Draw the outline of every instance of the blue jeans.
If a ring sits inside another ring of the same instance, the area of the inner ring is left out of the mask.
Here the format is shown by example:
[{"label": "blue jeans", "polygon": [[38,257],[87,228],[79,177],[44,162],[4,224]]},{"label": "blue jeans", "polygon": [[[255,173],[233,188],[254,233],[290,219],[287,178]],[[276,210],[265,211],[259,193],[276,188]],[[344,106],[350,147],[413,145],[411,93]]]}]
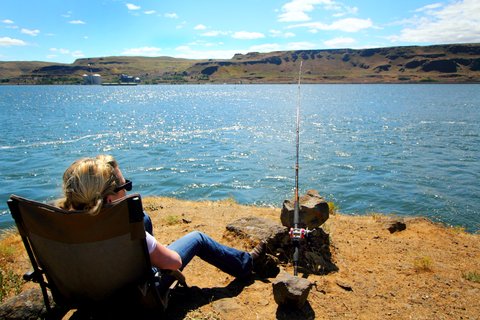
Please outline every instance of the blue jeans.
[{"label": "blue jeans", "polygon": [[191,261],[193,257],[197,256],[203,260],[225,272],[235,277],[246,277],[252,272],[252,259],[250,254],[246,252],[220,244],[205,234],[197,231],[194,231],[175,241],[166,247],[177,252],[182,259],[182,269]]},{"label": "blue jeans", "polygon": [[[220,244],[205,234],[198,231],[194,231],[186,235],[167,246],[170,249],[177,252],[180,256],[182,260],[182,265],[181,270],[196,256],[225,272],[235,277],[242,278],[248,277],[252,271],[253,264],[251,255],[247,252],[239,250]],[[173,283],[174,279],[170,275],[162,278],[161,288],[169,287]]]},{"label": "blue jeans", "polygon": [[151,219],[148,214],[144,211],[144,228],[149,234],[153,236],[153,227]]}]

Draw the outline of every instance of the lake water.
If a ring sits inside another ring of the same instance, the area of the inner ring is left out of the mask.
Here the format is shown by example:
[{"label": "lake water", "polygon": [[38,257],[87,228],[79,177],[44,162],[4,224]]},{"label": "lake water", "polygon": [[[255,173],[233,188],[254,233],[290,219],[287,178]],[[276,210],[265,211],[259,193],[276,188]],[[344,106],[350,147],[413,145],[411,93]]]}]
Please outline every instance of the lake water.
[{"label": "lake water", "polygon": [[[280,207],[283,200],[293,197],[295,153],[295,109],[297,102],[297,85],[162,85],[127,87],[75,86],[0,86],[0,178],[0,227],[13,225],[5,202],[12,193],[46,202],[61,195],[60,179],[65,168],[77,158],[104,153],[113,154],[119,161],[125,176],[134,181],[134,191],[146,196],[155,195],[194,200],[234,198],[238,203]],[[366,214],[375,212],[425,216],[448,224],[464,226],[470,231],[478,231],[480,226],[480,85],[301,85],[300,175],[301,193],[314,188],[329,201],[333,201],[345,214]]]}]

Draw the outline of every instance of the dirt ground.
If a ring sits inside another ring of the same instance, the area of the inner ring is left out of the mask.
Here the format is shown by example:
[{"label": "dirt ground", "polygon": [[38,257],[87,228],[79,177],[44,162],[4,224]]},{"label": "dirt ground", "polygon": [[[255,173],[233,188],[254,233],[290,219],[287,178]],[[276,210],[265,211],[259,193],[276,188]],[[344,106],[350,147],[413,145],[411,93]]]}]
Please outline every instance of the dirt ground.
[{"label": "dirt ground", "polygon": [[[400,217],[389,217],[380,215],[354,216],[335,214],[321,227],[330,235],[332,258],[339,271],[325,275],[309,275],[299,274],[314,283],[306,304],[302,309],[290,309],[278,306],[274,301],[271,279],[254,278],[250,281],[239,281],[196,258],[184,270],[190,289],[178,288],[173,292],[169,308],[163,318],[172,319],[394,319],[480,319],[480,281],[480,235],[467,233],[455,228],[448,228],[421,218],[403,218],[407,229],[392,233],[387,229],[392,220],[397,221]],[[145,209],[153,220],[155,237],[162,243],[167,244],[193,230],[205,232],[218,241],[240,249],[249,250],[253,244],[226,237],[226,225],[239,218],[249,216],[259,216],[279,222],[280,209],[242,206],[230,200],[197,202],[155,197],[143,199]],[[15,272],[22,273],[30,268],[24,254],[18,255],[10,262],[1,261],[2,268],[15,268]],[[10,236],[1,240],[11,246],[20,246],[20,242]],[[291,265],[281,265],[286,272],[293,273]],[[467,275],[476,275],[475,280]],[[71,317],[71,312],[64,319]]]}]

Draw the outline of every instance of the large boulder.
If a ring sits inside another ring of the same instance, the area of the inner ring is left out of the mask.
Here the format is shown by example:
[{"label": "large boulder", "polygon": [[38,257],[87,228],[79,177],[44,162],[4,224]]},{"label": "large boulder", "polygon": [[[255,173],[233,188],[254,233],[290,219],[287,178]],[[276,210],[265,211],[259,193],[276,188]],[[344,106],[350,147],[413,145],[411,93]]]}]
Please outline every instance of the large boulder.
[{"label": "large boulder", "polygon": [[287,232],[287,229],[278,223],[268,219],[253,216],[249,216],[234,221],[226,226],[226,229],[231,232],[242,238],[247,238],[253,245],[263,240],[267,241],[267,244],[272,241],[272,239],[284,234]]},{"label": "large boulder", "polygon": [[[320,196],[316,190],[308,190],[306,194],[300,197],[299,202],[300,207],[299,216],[299,227],[313,229],[322,225],[329,217],[329,208],[328,204],[324,198]],[[294,200],[284,200],[280,218],[283,225],[289,228],[294,227]]]},{"label": "large boulder", "polygon": [[313,285],[309,280],[291,275],[285,272],[281,272],[272,282],[274,299],[277,304],[280,305],[291,306],[299,308],[303,307],[303,306],[307,300],[309,292]]},{"label": "large boulder", "polygon": [[10,320],[31,319],[35,320],[46,317],[46,309],[44,303],[43,296],[39,288],[35,288],[23,292],[16,296],[12,297],[4,302],[0,307],[0,319]]}]

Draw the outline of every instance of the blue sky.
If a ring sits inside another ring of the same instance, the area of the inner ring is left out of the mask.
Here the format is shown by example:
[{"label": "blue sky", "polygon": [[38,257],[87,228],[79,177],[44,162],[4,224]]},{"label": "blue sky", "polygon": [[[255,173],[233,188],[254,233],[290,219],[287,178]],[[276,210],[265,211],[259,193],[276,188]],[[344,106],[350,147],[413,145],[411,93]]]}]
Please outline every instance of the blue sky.
[{"label": "blue sky", "polygon": [[78,58],[127,55],[146,56],[167,56],[183,58],[199,58],[230,59],[235,53],[266,52],[284,50],[345,48],[359,48],[475,42],[480,42],[480,0],[364,0],[360,1],[346,0],[243,0],[239,1],[219,0],[179,0],[173,1],[147,0],[2,0],[0,4],[0,61],[45,61],[71,63]]}]

